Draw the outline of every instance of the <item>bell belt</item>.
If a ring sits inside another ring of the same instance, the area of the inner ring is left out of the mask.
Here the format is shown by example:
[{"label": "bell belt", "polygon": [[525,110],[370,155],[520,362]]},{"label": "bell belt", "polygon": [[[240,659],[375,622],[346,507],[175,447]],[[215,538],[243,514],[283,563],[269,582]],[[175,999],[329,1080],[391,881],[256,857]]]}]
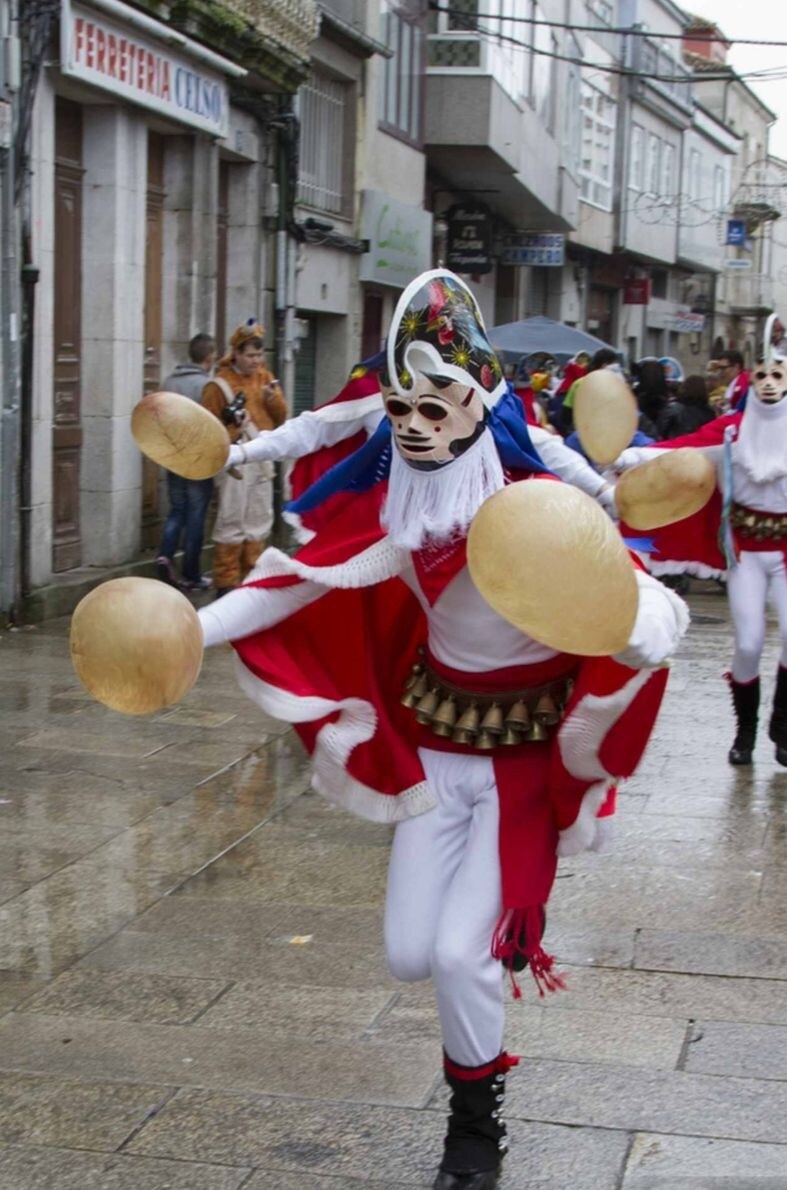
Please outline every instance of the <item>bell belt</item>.
[{"label": "bell belt", "polygon": [[768,512],[749,508],[734,501],[730,510],[730,524],[736,535],[743,540],[784,542],[787,537],[787,512],[783,513]]}]

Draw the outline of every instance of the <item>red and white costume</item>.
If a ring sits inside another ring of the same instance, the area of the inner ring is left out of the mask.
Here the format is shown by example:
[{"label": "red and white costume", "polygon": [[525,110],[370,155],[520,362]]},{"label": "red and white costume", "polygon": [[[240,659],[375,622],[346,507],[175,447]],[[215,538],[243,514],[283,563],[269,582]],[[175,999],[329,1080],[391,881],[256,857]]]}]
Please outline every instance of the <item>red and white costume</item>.
[{"label": "red and white costume", "polygon": [[[272,548],[265,552],[247,585],[199,612],[206,645],[233,641],[241,687],[268,713],[293,723],[313,758],[313,786],[331,801],[371,820],[395,823],[384,927],[390,970],[404,980],[434,980],[454,1107],[437,1187],[494,1186],[504,1133],[498,1112],[476,1107],[480,1096],[500,1096],[508,1060],[502,1053],[504,986],[500,962],[525,951],[540,987],[560,983],[539,943],[544,910],[561,856],[600,846],[619,780],[634,771],[646,744],[666,684],[666,661],[688,625],[686,606],[645,572],[638,572],[640,607],[628,649],[618,658],[584,658],[560,654],[528,637],[492,610],[474,584],[466,560],[466,536],[476,483],[529,482],[522,474],[504,473],[485,416],[501,393],[473,297],[453,275],[438,271],[407,288],[396,313],[411,313],[415,299],[429,295],[428,323],[416,307],[412,320],[420,335],[413,352],[396,319],[389,342],[390,377],[385,400],[394,440],[391,474],[360,494],[342,494],[318,533],[292,558]],[[433,680],[471,696],[516,697],[571,679],[574,685],[552,738],[479,751],[475,745],[439,738],[402,703],[402,691],[420,649]],[[425,515],[450,516],[444,535],[407,548],[400,541],[420,533]],[[442,362],[434,344],[447,342],[455,354]],[[478,1168],[490,1180],[472,1181]]]}]

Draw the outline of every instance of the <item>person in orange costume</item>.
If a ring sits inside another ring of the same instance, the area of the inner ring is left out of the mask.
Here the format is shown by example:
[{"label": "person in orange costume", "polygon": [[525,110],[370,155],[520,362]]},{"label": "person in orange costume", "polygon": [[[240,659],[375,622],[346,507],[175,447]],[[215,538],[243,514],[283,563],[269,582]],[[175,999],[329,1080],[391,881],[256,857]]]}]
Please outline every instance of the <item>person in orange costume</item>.
[{"label": "person in orange costume", "polygon": [[[280,386],[265,365],[264,346],[264,328],[253,318],[235,330],[230,341],[230,352],[220,360],[216,375],[203,388],[202,404],[226,425],[231,441],[241,446],[257,437],[258,433],[276,428],[287,419],[287,405]],[[242,471],[224,472],[216,478],[218,493],[218,511],[213,532],[214,548],[213,579],[217,597],[238,585],[253,567],[264,549],[273,524],[273,465],[267,461],[243,467]]]}]

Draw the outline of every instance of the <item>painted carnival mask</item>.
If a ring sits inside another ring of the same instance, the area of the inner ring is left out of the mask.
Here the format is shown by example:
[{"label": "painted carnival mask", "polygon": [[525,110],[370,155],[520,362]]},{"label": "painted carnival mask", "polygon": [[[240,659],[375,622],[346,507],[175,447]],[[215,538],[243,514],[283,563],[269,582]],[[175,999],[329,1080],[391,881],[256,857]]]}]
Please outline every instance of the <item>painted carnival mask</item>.
[{"label": "painted carnival mask", "polygon": [[482,398],[475,388],[464,383],[446,378],[419,374],[406,397],[389,385],[382,385],[385,408],[391,424],[394,441],[399,452],[410,465],[423,469],[436,468],[455,459],[470,447],[484,430],[486,411]]},{"label": "painted carnival mask", "polygon": [[439,269],[422,274],[407,287],[398,301],[387,339],[385,371],[381,377],[382,393],[398,453],[413,468],[424,470],[436,469],[462,456],[484,431],[489,411],[506,391],[501,366],[487,336],[475,297],[463,281],[447,270]]},{"label": "painted carnival mask", "polygon": [[774,405],[780,402],[787,392],[787,361],[783,362],[779,361],[757,367],[753,374],[753,384],[756,395],[763,404]]}]

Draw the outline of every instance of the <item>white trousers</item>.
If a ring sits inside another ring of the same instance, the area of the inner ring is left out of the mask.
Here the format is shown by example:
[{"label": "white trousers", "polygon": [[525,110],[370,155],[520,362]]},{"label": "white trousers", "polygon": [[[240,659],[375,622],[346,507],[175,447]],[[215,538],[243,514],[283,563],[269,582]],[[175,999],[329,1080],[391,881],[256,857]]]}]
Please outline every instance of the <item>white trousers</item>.
[{"label": "white trousers", "polygon": [[739,564],[730,569],[727,582],[728,593],[734,629],[735,645],[732,674],[736,682],[749,682],[758,676],[766,631],[766,614],[769,596],[777,612],[782,646],[780,664],[787,667],[787,569],[782,551],[741,551]]},{"label": "white trousers", "polygon": [[268,538],[273,526],[273,464],[269,462],[247,464],[239,468],[240,480],[225,472],[217,476],[215,481],[218,488],[218,508],[213,533],[213,540],[218,543],[239,545],[246,541],[263,541]]},{"label": "white trousers", "polygon": [[493,765],[490,758],[419,750],[427,781],[437,799],[436,808],[396,825],[389,870],[385,918],[385,940],[390,971],[403,981],[434,980],[445,1050],[453,1061],[470,1067],[485,1064],[501,1053],[504,1027],[503,968],[491,955],[492,936],[501,912],[501,884],[498,837],[499,807]]}]

